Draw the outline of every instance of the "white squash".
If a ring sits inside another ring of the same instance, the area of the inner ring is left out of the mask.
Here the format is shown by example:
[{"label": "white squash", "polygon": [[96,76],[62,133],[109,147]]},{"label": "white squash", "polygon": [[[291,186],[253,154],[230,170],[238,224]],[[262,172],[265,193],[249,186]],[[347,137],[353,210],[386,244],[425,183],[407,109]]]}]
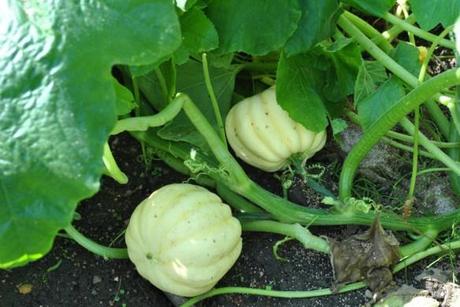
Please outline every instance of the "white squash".
[{"label": "white squash", "polygon": [[155,286],[164,291],[183,296],[193,296],[201,294],[211,289],[233,265],[241,253],[242,244],[241,233],[241,226],[238,220],[232,216],[230,207],[222,202],[218,196],[199,186],[188,184],[170,184],[159,189],[153,193],[136,208],[131,217],[125,236],[129,257],[135,265],[138,272]]},{"label": "white squash", "polygon": [[265,171],[270,172],[276,171],[286,166],[289,162],[289,158],[294,154],[299,154],[304,161],[312,156],[321,149],[322,149],[326,141],[326,131],[316,132],[308,130],[302,125],[296,122],[289,117],[288,113],[279,106],[276,100],[276,95],[275,88],[272,87],[252,97],[247,98],[233,106],[226,118],[226,133],[228,141],[237,156],[247,163]]}]

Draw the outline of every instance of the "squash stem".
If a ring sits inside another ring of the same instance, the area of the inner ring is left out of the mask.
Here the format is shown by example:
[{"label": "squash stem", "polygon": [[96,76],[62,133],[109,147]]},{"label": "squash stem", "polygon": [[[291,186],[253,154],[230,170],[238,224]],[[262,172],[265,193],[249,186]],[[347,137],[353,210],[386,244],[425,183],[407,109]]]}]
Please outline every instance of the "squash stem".
[{"label": "squash stem", "polygon": [[97,255],[101,256],[105,258],[118,259],[128,259],[128,253],[126,248],[112,248],[101,245],[93,241],[85,236],[76,229],[71,225],[64,228],[64,229],[68,235],[80,245],[89,251]]},{"label": "squash stem", "polygon": [[305,248],[328,254],[330,253],[330,247],[328,241],[320,237],[314,235],[305,227],[297,223],[293,224],[280,223],[280,222],[268,220],[262,220],[260,221],[253,221],[249,222],[241,221],[243,231],[263,232],[274,233],[284,235],[295,239],[302,243]]}]

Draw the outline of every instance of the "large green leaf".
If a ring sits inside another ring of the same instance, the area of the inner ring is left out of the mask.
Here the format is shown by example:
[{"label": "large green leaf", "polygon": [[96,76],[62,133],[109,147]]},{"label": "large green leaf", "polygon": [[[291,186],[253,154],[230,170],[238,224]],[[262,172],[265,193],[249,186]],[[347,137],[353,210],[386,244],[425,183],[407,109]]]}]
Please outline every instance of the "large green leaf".
[{"label": "large green leaf", "polygon": [[441,24],[445,27],[449,26],[455,23],[460,14],[460,0],[411,0],[410,2],[411,8],[416,18],[417,22],[423,30],[430,30],[436,26],[436,25]]},{"label": "large green leaf", "polygon": [[386,73],[385,68],[380,62],[374,61],[363,61],[360,67],[355,84],[354,91],[354,104],[357,105],[361,101],[376,91],[379,86],[386,81],[388,77]]},{"label": "large green leaf", "polygon": [[[372,15],[379,16],[379,17],[389,10],[393,7],[396,1],[397,0],[340,0],[343,2],[351,5],[355,7]],[[432,2],[430,1],[432,0],[428,1],[426,2]],[[425,1],[427,0],[423,0],[421,1]]]},{"label": "large green leaf", "polygon": [[401,82],[399,79],[392,77],[384,83],[372,94],[363,100],[359,101],[357,105],[358,113],[361,125],[366,130],[382,117],[390,108],[398,102],[400,98],[404,96],[405,92]]},{"label": "large green leaf", "polygon": [[329,37],[334,32],[336,25],[336,20],[338,16],[339,8],[338,0],[324,0],[320,1],[314,0],[301,0],[299,1],[302,13],[297,29],[287,42],[285,47],[285,51],[288,56],[307,51],[317,43]]},{"label": "large green leaf", "polygon": [[354,90],[354,86],[357,75],[362,62],[362,59],[360,50],[356,43],[349,39],[344,37],[339,37],[335,42],[329,45],[325,45],[321,53],[327,60],[329,67],[326,71],[326,76],[321,80],[325,83],[322,91],[323,95],[326,99],[326,106],[330,114],[334,116],[341,115],[343,104],[339,103],[344,101],[346,96],[352,94]]},{"label": "large green leaf", "polygon": [[[185,93],[189,96],[215,128],[217,126],[216,121],[204,79],[202,64],[195,61],[190,61],[177,67],[177,91]],[[211,65],[209,70],[211,80],[216,97],[218,101],[221,114],[224,119],[229,110],[237,71],[237,67],[223,68],[216,68]],[[206,149],[205,140],[189,120],[185,114],[182,112],[174,118],[174,120],[159,130],[158,135],[165,139],[176,141],[184,141]],[[143,93],[156,108],[161,108],[165,106],[166,102],[162,94],[157,74],[151,73],[143,77],[139,78],[139,86]]]},{"label": "large green leaf", "polygon": [[201,10],[197,8],[193,8],[185,13],[180,17],[181,30],[182,28],[183,41],[181,47],[175,52],[176,64],[183,64],[188,60],[189,54],[205,52],[214,49],[218,47],[218,35],[213,24]]},{"label": "large green leaf", "polygon": [[391,55],[396,62],[402,66],[408,71],[415,76],[419,76],[421,65],[419,58],[419,49],[414,46],[406,42],[399,42],[396,48],[392,50]]},{"label": "large green leaf", "polygon": [[281,107],[288,112],[291,118],[300,123],[309,130],[316,131],[324,130],[327,125],[327,112],[320,94],[317,77],[323,77],[312,67],[311,62],[319,60],[310,54],[302,54],[289,57],[282,55],[278,64],[276,92],[277,100]]},{"label": "large green leaf", "polygon": [[116,120],[116,100],[111,75],[111,66],[116,63],[141,65],[157,61],[171,53],[180,45],[180,29],[172,0],[135,0],[88,1],[33,0],[27,1],[3,1],[0,7],[0,85],[0,268],[22,265],[43,255],[51,248],[54,237],[58,230],[70,224],[75,207],[79,201],[92,195],[98,190],[103,167],[102,161],[103,147]]},{"label": "large green leaf", "polygon": [[219,35],[220,45],[218,51],[221,53],[228,53],[238,51],[242,51],[254,55],[263,55],[275,50],[280,49],[297,28],[301,13],[298,1],[294,0],[214,0],[209,3],[206,13],[214,24]]}]

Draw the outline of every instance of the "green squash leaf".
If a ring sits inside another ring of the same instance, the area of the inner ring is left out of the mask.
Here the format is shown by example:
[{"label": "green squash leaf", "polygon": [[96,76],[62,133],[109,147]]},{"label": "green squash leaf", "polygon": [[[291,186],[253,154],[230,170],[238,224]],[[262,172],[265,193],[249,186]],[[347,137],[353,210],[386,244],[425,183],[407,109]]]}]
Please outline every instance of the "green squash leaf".
[{"label": "green squash leaf", "polygon": [[382,116],[395,104],[403,97],[405,93],[403,85],[399,79],[392,77],[384,83],[374,92],[369,96],[363,100],[359,101],[357,105],[358,113],[360,122],[364,130],[366,130]]},{"label": "green squash leaf", "polygon": [[[190,61],[182,65],[177,66],[177,91],[185,93],[190,97],[213,126],[217,129],[217,125],[209,96],[206,87],[203,74],[202,64],[195,61]],[[175,141],[184,141],[202,148],[207,148],[206,142],[189,120],[185,114],[181,112],[173,120],[158,131],[158,135],[165,139]],[[230,108],[230,104],[235,82],[235,78],[237,71],[237,67],[225,68],[218,68],[210,66],[209,70],[212,84],[218,101],[222,117],[224,119]],[[158,109],[162,108],[167,104],[161,93],[161,89],[157,75],[152,73],[139,79],[139,86],[143,93],[152,104]]]},{"label": "green squash leaf", "polygon": [[415,76],[419,76],[421,65],[419,58],[419,50],[412,45],[406,42],[399,42],[396,48],[392,50],[391,54],[390,54],[395,61],[402,66],[412,74]]},{"label": "green squash leaf", "polygon": [[388,11],[395,5],[396,1],[397,0],[340,0],[344,3],[352,5],[352,6],[357,8],[372,15],[381,17],[384,13]]},{"label": "green squash leaf", "polygon": [[418,23],[422,29],[427,30],[427,31],[433,29],[437,24],[442,24],[445,28],[455,23],[460,14],[460,0],[411,0],[410,3],[412,11],[414,14]]},{"label": "green squash leaf", "polygon": [[173,2],[169,0],[128,1],[122,0],[100,1],[61,1],[55,0],[37,1],[7,1],[2,4],[2,18],[0,22],[0,106],[0,258],[0,268],[19,266],[39,258],[49,251],[56,233],[71,222],[74,210],[79,201],[92,195],[99,189],[99,180],[103,170],[102,156],[103,147],[116,120],[116,99],[111,76],[111,67],[115,64],[130,64],[143,65],[157,61],[171,54],[180,44],[180,29]]},{"label": "green squash leaf", "polygon": [[289,57],[288,59],[283,53],[278,64],[277,75],[276,92],[277,100],[281,107],[288,112],[291,118],[301,124],[306,128],[313,131],[320,131],[324,130],[328,123],[327,116],[327,111],[324,105],[322,98],[319,93],[320,89],[316,78],[320,74],[312,67],[311,63],[317,60],[312,54],[303,54]]},{"label": "green squash leaf", "polygon": [[114,87],[116,98],[116,104],[117,115],[123,115],[127,114],[133,110],[137,105],[135,101],[134,97],[130,90],[121,84],[116,79],[112,77],[112,82]]},{"label": "green squash leaf", "polygon": [[299,0],[302,16],[299,22],[297,29],[287,42],[285,47],[285,51],[288,57],[289,56],[308,51],[310,49],[319,42],[331,36],[335,29],[336,20],[340,11],[338,0],[324,0],[320,1],[314,0]]},{"label": "green squash leaf", "polygon": [[297,0],[215,0],[210,2],[208,7],[205,12],[216,28],[219,35],[220,45],[218,51],[220,53],[229,53],[237,51],[241,51],[254,55],[264,55],[272,51],[277,50],[284,46],[287,40],[295,31],[301,15],[299,4]]},{"label": "green squash leaf", "polygon": [[218,35],[213,24],[201,10],[193,7],[192,9],[184,13],[180,18],[181,30],[182,28],[183,41],[181,47],[176,52],[175,56],[177,64],[183,64],[188,60],[189,54],[206,52],[218,47]]},{"label": "green squash leaf", "polygon": [[[326,72],[326,76],[323,80],[325,84],[323,90],[323,94],[327,101],[334,102],[338,102],[343,101],[346,96],[352,94],[354,90],[355,81],[362,62],[361,52],[357,44],[345,37],[340,37],[331,44],[323,44],[322,54],[327,58],[330,67]],[[326,106],[332,115],[339,115],[343,111],[332,103],[327,103]]]},{"label": "green squash leaf", "polygon": [[361,101],[376,91],[378,87],[388,79],[385,68],[380,62],[374,61],[363,61],[359,69],[357,77],[355,84],[354,93],[354,102],[355,106]]}]

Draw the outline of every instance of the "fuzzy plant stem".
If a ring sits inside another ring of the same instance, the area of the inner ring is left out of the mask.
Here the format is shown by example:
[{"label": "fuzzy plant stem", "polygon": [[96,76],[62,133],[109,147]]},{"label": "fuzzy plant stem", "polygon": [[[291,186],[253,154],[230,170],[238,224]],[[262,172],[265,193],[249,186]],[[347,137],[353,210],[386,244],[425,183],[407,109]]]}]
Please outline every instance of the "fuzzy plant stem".
[{"label": "fuzzy plant stem", "polygon": [[93,241],[85,236],[77,230],[71,225],[69,225],[64,229],[68,235],[80,245],[91,252],[97,255],[101,256],[105,258],[118,259],[124,259],[128,258],[127,248],[112,248],[101,245]]}]

